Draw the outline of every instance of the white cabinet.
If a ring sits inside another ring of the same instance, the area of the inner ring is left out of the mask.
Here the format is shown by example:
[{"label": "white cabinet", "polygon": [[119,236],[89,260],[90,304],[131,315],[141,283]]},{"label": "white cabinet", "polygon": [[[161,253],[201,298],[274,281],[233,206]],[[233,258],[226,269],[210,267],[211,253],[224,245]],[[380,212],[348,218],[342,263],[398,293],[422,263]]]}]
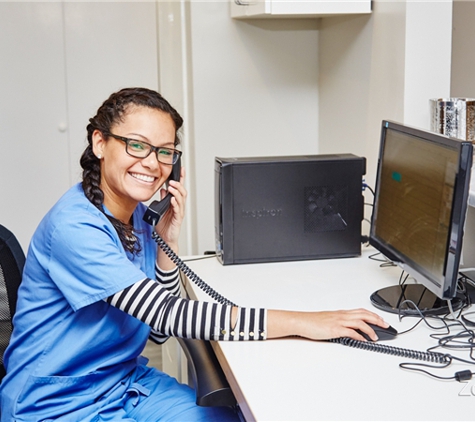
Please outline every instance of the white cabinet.
[{"label": "white cabinet", "polygon": [[71,185],[80,180],[79,158],[86,145],[86,124],[103,100],[113,91],[126,86],[144,86],[157,89],[158,79],[156,4],[152,2],[55,2],[0,2],[0,199],[0,223],[15,233],[25,251],[36,226],[47,211]]},{"label": "white cabinet", "polygon": [[0,2],[0,91],[1,95],[0,108],[1,147],[0,158],[0,223],[13,232],[20,242],[25,252],[32,233],[42,216],[49,207],[69,186],[68,134],[64,129],[67,119],[63,29],[61,3],[56,2],[46,3]]},{"label": "white cabinet", "polygon": [[322,17],[334,15],[351,14],[364,14],[371,13],[371,0],[231,0],[231,16],[234,18],[269,18],[298,17]]}]

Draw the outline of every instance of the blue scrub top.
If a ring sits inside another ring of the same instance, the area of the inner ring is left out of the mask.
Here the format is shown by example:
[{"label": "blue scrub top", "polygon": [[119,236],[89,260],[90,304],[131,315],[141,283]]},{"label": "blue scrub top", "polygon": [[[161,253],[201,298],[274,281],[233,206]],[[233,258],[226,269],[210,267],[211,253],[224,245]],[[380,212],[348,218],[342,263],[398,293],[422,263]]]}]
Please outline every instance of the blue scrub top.
[{"label": "blue scrub top", "polygon": [[28,252],[22,281],[18,294],[17,311],[13,321],[14,331],[4,359],[8,373],[0,385],[2,420],[40,420],[69,414],[75,421],[95,412],[103,404],[99,403],[119,385],[125,383],[128,375],[137,365],[137,359],[145,346],[150,330],[147,325],[106,303],[104,299],[146,277],[155,279],[156,244],[151,238],[151,227],[141,220],[146,206],[139,204],[133,215],[136,233],[143,250],[134,256],[125,251],[114,228],[106,217],[85,196],[79,183],[74,186],[62,197],[41,222],[32,239]]}]

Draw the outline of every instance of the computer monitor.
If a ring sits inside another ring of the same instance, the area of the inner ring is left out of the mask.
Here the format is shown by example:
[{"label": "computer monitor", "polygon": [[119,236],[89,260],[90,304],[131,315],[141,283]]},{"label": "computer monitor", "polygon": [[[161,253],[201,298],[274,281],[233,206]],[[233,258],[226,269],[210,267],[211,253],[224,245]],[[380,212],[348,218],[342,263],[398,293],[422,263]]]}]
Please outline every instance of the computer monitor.
[{"label": "computer monitor", "polygon": [[473,148],[471,143],[389,121],[383,121],[382,126],[373,211],[369,239],[370,244],[409,274],[416,281],[384,288],[370,295],[373,305],[382,310],[397,313],[419,313],[408,300],[413,302],[422,313],[444,314],[449,311],[447,300],[451,300],[452,309],[461,308],[461,300],[457,298],[457,287],[465,219],[467,208]]}]

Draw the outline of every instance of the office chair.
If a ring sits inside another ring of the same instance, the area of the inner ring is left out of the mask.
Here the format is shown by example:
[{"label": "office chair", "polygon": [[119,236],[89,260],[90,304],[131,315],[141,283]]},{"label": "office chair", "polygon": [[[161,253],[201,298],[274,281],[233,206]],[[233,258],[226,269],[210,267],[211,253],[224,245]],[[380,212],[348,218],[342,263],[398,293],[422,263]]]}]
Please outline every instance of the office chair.
[{"label": "office chair", "polygon": [[[189,367],[192,378],[192,384],[196,392],[196,403],[201,406],[236,406],[236,401],[227,381],[209,342],[187,339],[178,339],[189,361]],[[25,260],[25,255],[19,243],[13,234],[0,224],[0,382],[6,373],[3,364],[3,356],[12,332],[12,320],[16,307],[17,291],[20,284]]]},{"label": "office chair", "polygon": [[22,273],[25,261],[25,257],[21,247],[15,236],[7,229],[0,224],[0,382],[5,374],[5,369],[3,363],[3,356],[6,348],[9,342],[12,331],[12,320],[16,306],[17,291],[21,281]]}]

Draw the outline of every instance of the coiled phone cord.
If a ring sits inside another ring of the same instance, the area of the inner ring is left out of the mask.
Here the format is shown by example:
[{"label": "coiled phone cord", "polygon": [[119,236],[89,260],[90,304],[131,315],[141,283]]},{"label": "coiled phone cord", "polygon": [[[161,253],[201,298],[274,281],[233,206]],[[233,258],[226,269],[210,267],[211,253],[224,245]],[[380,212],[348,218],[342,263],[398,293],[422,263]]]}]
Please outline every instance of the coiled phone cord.
[{"label": "coiled phone cord", "polygon": [[177,266],[180,270],[202,290],[219,303],[225,305],[238,306],[217,292],[188,267],[175,253],[157,233],[153,230],[152,237],[158,245],[163,251]]},{"label": "coiled phone cord", "polygon": [[434,363],[447,364],[451,362],[452,358],[448,355],[436,352],[418,351],[417,350],[405,349],[379,343],[358,341],[347,337],[343,338],[331,339],[330,341],[354,348],[371,351],[407,358],[415,359]]}]

